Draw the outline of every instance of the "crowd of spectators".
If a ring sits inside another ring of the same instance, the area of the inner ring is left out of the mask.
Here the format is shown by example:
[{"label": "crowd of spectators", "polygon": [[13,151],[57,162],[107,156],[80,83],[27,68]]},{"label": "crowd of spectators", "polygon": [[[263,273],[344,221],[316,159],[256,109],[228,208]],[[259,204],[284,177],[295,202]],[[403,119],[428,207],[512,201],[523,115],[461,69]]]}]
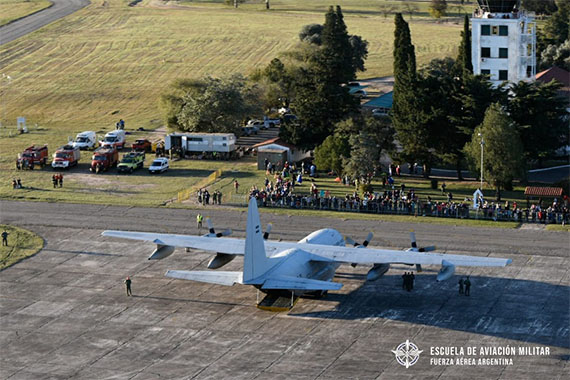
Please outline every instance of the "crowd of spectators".
[{"label": "crowd of spectators", "polygon": [[[266,177],[263,187],[252,186],[249,195],[258,199],[259,206],[266,207],[279,207],[373,213],[462,218],[472,218],[511,221],[565,224],[569,222],[569,210],[568,197],[564,197],[561,202],[554,198],[553,204],[547,205],[540,199],[536,205],[527,200],[527,207],[523,208],[516,202],[490,202],[481,198],[477,211],[472,209],[472,199],[466,198],[461,201],[454,201],[452,193],[445,190],[445,185],[442,186],[442,193],[446,196],[447,201],[432,200],[430,196],[420,198],[413,188],[407,189],[403,183],[399,188],[395,188],[390,176],[384,183],[386,188],[380,192],[365,192],[361,197],[357,190],[342,197],[332,196],[328,190],[319,189],[314,179],[309,178],[309,191],[304,190],[302,194],[295,189],[303,183],[302,174],[292,175],[289,171],[284,177],[283,172],[274,173],[274,181]],[[354,183],[348,180],[347,184]]]}]

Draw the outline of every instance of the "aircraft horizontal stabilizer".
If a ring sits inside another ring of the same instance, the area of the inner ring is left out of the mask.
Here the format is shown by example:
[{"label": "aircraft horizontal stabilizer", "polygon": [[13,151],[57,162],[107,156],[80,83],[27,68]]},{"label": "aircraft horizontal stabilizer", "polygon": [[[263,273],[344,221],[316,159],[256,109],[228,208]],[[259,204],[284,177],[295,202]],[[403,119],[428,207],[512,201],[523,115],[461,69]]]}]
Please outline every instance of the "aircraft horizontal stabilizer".
[{"label": "aircraft horizontal stabilizer", "polygon": [[342,288],[343,284],[335,282],[317,280],[305,278],[289,276],[279,275],[266,280],[262,286],[262,289],[277,289],[300,290],[338,290]]},{"label": "aircraft horizontal stabilizer", "polygon": [[209,283],[230,286],[234,285],[236,283],[243,283],[242,276],[242,272],[226,271],[194,271],[172,270],[168,270],[165,275],[167,277]]}]

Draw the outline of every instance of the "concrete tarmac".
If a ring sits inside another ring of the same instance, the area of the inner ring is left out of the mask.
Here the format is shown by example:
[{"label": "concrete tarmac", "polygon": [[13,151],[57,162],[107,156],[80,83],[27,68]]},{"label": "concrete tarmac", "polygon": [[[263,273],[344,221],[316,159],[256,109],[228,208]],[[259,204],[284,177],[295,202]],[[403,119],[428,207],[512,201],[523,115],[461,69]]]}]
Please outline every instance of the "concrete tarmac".
[{"label": "concrete tarmac", "polygon": [[[369,267],[341,265],[335,279],[345,286],[322,299],[302,298],[289,313],[272,313],[255,308],[256,290],[246,286],[227,287],[164,278],[166,269],[203,270],[212,254],[179,250],[166,259],[152,263],[146,260],[154,248],[152,244],[101,237],[102,229],[118,229],[196,234],[195,210],[129,208],[125,207],[1,201],[0,221],[34,230],[46,240],[42,252],[0,272],[0,379],[220,379],[224,378],[253,379],[420,379],[561,379],[568,375],[570,354],[569,233],[531,229],[495,229],[289,216],[262,213],[262,223],[273,222],[272,239],[296,240],[320,227],[333,227],[359,241],[371,229],[375,234],[373,246],[408,248],[410,227],[415,229],[419,245],[436,245],[441,252],[512,258],[514,263],[505,268],[459,268],[451,280],[438,284],[435,280],[438,267],[427,267],[417,275],[413,292],[403,291],[401,274],[416,268],[395,264],[383,278],[368,284],[364,279]],[[233,228],[235,237],[244,236],[246,212],[215,207],[201,212],[212,217],[217,229]],[[416,363],[408,369],[397,362],[393,350],[408,339],[422,351]],[[457,293],[457,280],[469,274],[473,286],[470,298]],[[128,274],[133,280],[133,297],[126,297],[123,281]],[[242,260],[238,257],[223,270],[241,270]],[[534,356],[523,350],[538,348]],[[472,346],[477,353],[467,353]]]}]

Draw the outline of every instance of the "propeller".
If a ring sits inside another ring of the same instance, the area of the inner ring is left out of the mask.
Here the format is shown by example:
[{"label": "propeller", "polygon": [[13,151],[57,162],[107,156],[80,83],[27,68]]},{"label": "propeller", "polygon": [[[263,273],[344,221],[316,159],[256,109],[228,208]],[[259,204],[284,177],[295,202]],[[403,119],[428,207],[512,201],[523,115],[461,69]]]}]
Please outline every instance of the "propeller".
[{"label": "propeller", "polygon": [[[434,246],[420,247],[418,248],[417,244],[414,230],[410,230],[411,249],[409,249],[410,251],[419,252],[428,252],[433,251],[437,248]],[[422,272],[422,268],[420,264],[416,264],[416,268],[418,272]]]},{"label": "propeller", "polygon": [[268,223],[267,228],[263,236],[263,239],[266,240],[267,240],[272,229],[272,224],[270,223]]},{"label": "propeller", "polygon": [[209,217],[205,219],[209,229],[209,233],[205,235],[211,237],[218,237],[227,236],[232,234],[232,230],[230,229],[229,228],[220,233],[216,233],[214,227],[214,226],[210,218]]},{"label": "propeller", "polygon": [[[366,238],[362,243],[358,243],[356,242],[351,238],[347,236],[345,236],[345,242],[357,248],[366,248],[369,244],[373,237],[373,233],[371,232],[370,231]],[[351,264],[353,268],[357,266],[356,262]]]}]

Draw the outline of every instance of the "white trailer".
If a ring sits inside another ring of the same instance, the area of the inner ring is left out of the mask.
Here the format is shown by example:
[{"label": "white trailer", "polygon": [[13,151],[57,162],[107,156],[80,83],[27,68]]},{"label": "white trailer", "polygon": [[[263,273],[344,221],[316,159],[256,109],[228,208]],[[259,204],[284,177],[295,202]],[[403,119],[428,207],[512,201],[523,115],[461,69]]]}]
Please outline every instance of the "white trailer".
[{"label": "white trailer", "polygon": [[225,153],[229,156],[236,151],[236,136],[232,133],[173,133],[165,136],[165,150],[180,150],[183,154],[202,153]]}]

